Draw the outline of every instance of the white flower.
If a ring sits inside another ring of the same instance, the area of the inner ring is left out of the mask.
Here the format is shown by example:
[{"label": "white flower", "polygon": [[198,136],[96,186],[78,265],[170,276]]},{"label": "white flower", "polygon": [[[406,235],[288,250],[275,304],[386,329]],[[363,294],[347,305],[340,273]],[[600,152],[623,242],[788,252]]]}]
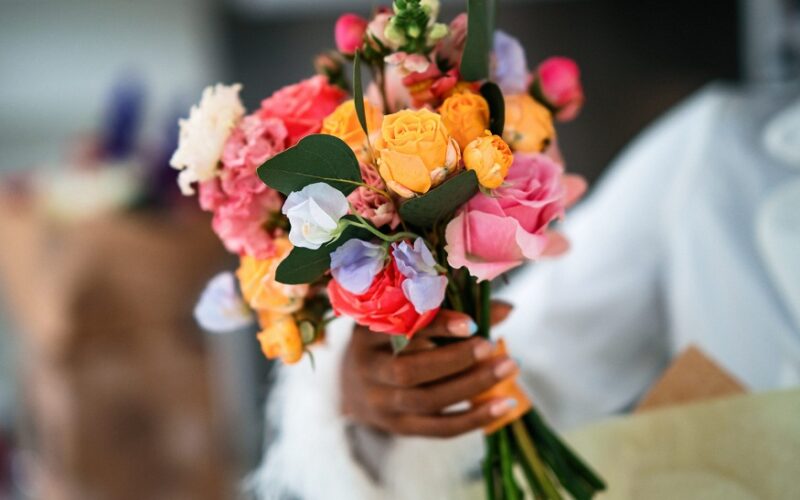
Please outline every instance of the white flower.
[{"label": "white flower", "polygon": [[228,333],[244,329],[254,324],[254,318],[252,312],[245,303],[238,290],[235,277],[232,272],[223,272],[213,277],[206,286],[194,310],[194,316],[199,325],[205,330],[214,333]]},{"label": "white flower", "polygon": [[305,186],[302,190],[290,193],[283,206],[282,213],[288,217],[291,225],[289,239],[294,246],[312,249],[317,249],[335,237],[339,228],[339,221],[348,211],[348,203],[346,197],[338,190],[325,183],[316,183]]},{"label": "white flower", "polygon": [[204,89],[200,102],[191,108],[189,118],[179,120],[180,131],[179,144],[170,161],[172,167],[181,171],[178,182],[183,195],[195,194],[191,183],[210,180],[218,174],[218,164],[222,155],[224,145],[234,127],[246,111],[239,98],[240,84],[228,86],[221,84]]}]

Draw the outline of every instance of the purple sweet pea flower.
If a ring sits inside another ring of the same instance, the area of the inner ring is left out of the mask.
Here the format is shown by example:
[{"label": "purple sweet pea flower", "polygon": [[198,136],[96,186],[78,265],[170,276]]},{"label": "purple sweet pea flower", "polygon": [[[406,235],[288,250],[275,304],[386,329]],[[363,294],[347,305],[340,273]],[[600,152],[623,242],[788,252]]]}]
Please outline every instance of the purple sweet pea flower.
[{"label": "purple sweet pea flower", "polygon": [[383,269],[387,251],[382,246],[356,239],[351,239],[331,253],[331,269],[333,277],[345,290],[358,295],[365,293],[371,285],[376,275]]},{"label": "purple sweet pea flower", "polygon": [[493,79],[501,89],[504,94],[517,94],[526,92],[529,81],[529,73],[524,49],[517,39],[497,29],[494,34],[494,46],[493,55],[494,61],[493,70]]},{"label": "purple sweet pea flower", "polygon": [[421,314],[440,306],[444,299],[448,279],[436,270],[436,262],[422,238],[417,238],[413,246],[405,241],[393,244],[393,255],[398,269],[407,279],[403,282],[402,287],[404,294],[413,305],[416,311]]}]

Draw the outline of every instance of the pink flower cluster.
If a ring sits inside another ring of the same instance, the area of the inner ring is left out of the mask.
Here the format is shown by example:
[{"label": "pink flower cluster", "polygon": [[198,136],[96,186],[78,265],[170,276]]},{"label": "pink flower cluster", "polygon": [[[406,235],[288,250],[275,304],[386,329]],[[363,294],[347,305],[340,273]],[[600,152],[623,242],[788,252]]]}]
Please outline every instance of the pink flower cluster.
[{"label": "pink flower cluster", "polygon": [[[388,225],[393,231],[400,223],[400,218],[395,209],[393,202],[382,195],[372,190],[365,187],[359,187],[348,196],[348,200],[352,206],[354,211],[371,222],[377,227]],[[386,186],[377,171],[372,167],[363,163],[360,165],[362,178],[366,184],[375,188],[386,191]]]},{"label": "pink flower cluster", "polygon": [[244,118],[232,132],[223,149],[221,175],[200,185],[200,204],[203,209],[214,213],[212,227],[230,252],[263,260],[274,255],[273,239],[282,229],[273,226],[274,219],[280,211],[283,201],[279,193],[267,187],[258,177],[257,168],[267,160],[308,135],[319,131],[324,117],[331,113],[345,96],[341,90],[329,84],[324,77],[318,76],[280,90],[264,101],[260,110]]},{"label": "pink flower cluster", "polygon": [[446,228],[448,263],[455,268],[466,267],[472,275],[481,280],[491,280],[528,260],[541,257],[548,244],[547,225],[564,214],[565,193],[562,183],[562,167],[543,154],[531,156],[517,154],[503,185],[490,195],[479,193],[468,202]]}]

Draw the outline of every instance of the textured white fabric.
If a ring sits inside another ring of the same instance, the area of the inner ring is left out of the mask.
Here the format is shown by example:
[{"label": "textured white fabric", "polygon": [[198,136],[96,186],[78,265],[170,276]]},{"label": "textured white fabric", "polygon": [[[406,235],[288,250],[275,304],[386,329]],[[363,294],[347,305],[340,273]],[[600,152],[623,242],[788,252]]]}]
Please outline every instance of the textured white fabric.
[{"label": "textured white fabric", "polygon": [[[516,305],[513,315],[495,333],[507,337],[511,351],[523,367],[523,378],[539,408],[562,430],[627,409],[661,372],[672,356],[693,342],[754,390],[762,390],[800,382],[800,207],[799,172],[766,153],[761,137],[768,119],[799,94],[796,87],[738,92],[715,85],[702,91],[653,125],[626,150],[587,200],[569,215],[564,228],[573,246],[566,257],[537,264],[516,274],[500,294]],[[283,485],[303,499],[436,499],[480,497],[478,484],[468,484],[471,493],[464,492],[466,474],[477,465],[482,451],[478,434],[450,441],[397,439],[388,451],[383,488],[374,485],[350,459],[344,431],[345,424],[337,415],[337,354],[347,338],[347,323],[343,321],[331,333],[332,348],[316,351],[318,369],[314,375],[306,366],[281,369],[280,393],[268,403],[269,419],[284,428],[280,439],[267,453],[264,464],[254,477],[255,488],[264,498]]]}]

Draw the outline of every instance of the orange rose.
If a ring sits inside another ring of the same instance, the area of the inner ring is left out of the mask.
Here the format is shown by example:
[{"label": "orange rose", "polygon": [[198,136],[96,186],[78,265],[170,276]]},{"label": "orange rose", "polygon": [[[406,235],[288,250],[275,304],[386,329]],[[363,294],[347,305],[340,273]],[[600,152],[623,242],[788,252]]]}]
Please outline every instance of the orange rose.
[{"label": "orange rose", "polygon": [[465,166],[468,170],[475,170],[481,185],[489,189],[496,189],[502,184],[513,161],[513,155],[508,145],[498,135],[492,135],[489,131],[485,131],[485,135],[477,138],[470,142],[465,149],[463,154]]},{"label": "orange rose", "polygon": [[259,311],[259,320],[262,330],[257,336],[263,353],[269,359],[281,358],[285,364],[294,364],[302,358],[304,347],[297,323],[291,315],[277,313],[266,311]]},{"label": "orange rose", "polygon": [[[354,151],[358,155],[365,151],[366,140],[366,136],[358,120],[353,98],[336,107],[335,111],[324,119],[321,131],[324,134],[332,135],[341,139],[349,145]],[[378,135],[382,119],[382,113],[374,107],[365,99],[364,102],[364,107],[368,130],[373,134]]]},{"label": "orange rose", "polygon": [[381,136],[376,143],[377,161],[379,172],[389,189],[401,196],[408,198],[425,193],[440,183],[451,173],[458,169],[460,157],[460,150],[458,144],[450,135],[439,114],[426,109],[406,110],[385,116],[381,129]]},{"label": "orange rose", "polygon": [[455,93],[446,99],[439,110],[443,122],[463,151],[472,140],[482,135],[489,124],[490,113],[488,103],[481,95],[470,92]]},{"label": "orange rose", "polygon": [[240,266],[236,273],[239,280],[243,296],[250,307],[258,311],[267,311],[276,313],[287,314],[294,312],[302,308],[305,297],[308,291],[308,285],[288,285],[277,282],[275,276],[278,265],[292,249],[292,245],[287,238],[278,238],[274,240],[276,252],[275,257],[261,260],[245,255],[241,257]]},{"label": "orange rose", "polygon": [[554,137],[555,132],[550,111],[528,94],[505,95],[505,121],[503,138],[515,151],[530,152],[542,152]]}]

